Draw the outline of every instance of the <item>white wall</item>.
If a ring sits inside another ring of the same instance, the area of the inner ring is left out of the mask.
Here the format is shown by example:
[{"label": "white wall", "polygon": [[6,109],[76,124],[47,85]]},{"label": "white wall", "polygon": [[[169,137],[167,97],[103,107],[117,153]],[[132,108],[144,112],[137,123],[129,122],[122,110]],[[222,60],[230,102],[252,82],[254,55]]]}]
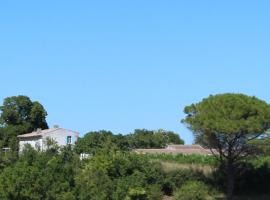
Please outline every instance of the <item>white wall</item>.
[{"label": "white wall", "polygon": [[21,152],[26,144],[30,144],[31,146],[37,150],[46,150],[46,142],[47,138],[50,138],[54,140],[59,146],[63,146],[67,145],[67,137],[70,136],[71,136],[71,145],[73,145],[77,142],[79,135],[78,133],[68,130],[62,129],[58,129],[54,131],[53,131],[43,135],[44,136],[37,137],[20,139],[19,145],[20,151]]},{"label": "white wall", "polygon": [[78,133],[68,130],[62,129],[58,129],[58,130],[51,132],[43,136],[43,147],[45,142],[47,137],[48,137],[56,141],[59,146],[63,146],[67,145],[67,137],[70,136],[72,137],[71,144],[72,145],[73,145],[77,142],[79,135]]},{"label": "white wall", "polygon": [[19,151],[21,152],[25,146],[26,144],[30,144],[31,146],[37,150],[42,147],[42,138],[40,137],[32,137],[34,138],[30,138],[20,139],[19,146]]}]

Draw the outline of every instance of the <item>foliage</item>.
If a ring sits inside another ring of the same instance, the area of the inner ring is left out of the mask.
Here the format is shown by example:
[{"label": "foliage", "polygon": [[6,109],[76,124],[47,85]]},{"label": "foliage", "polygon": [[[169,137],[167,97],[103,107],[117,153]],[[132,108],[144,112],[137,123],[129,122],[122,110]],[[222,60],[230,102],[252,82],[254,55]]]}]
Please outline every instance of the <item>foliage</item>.
[{"label": "foliage", "polygon": [[176,133],[169,131],[161,130],[155,131],[143,129],[136,129],[133,134],[128,135],[129,142],[132,149],[141,148],[163,148],[167,146],[169,144],[184,144],[184,142]]},{"label": "foliage", "polygon": [[0,140],[2,140],[1,145],[3,146],[12,148],[14,150],[18,150],[17,139],[17,135],[23,134],[37,129],[38,128],[44,129],[48,128],[46,120],[47,113],[43,107],[39,102],[32,102],[29,97],[20,95],[21,96],[14,96],[5,98],[2,106],[0,107],[1,113],[0,122],[1,120]]},{"label": "foliage", "polygon": [[[94,199],[99,200],[106,199],[117,200],[122,199],[126,200],[133,199],[161,200],[164,194],[171,195],[175,193],[178,188],[182,188],[187,182],[194,181],[199,181],[205,183],[213,188],[215,184],[222,185],[217,182],[213,182],[212,178],[206,177],[202,172],[185,169],[164,173],[157,159],[142,155],[138,155],[131,152],[124,152],[116,150],[103,149],[95,154],[91,159],[81,162],[70,146],[53,151],[39,152],[35,150],[30,146],[26,146],[22,154],[16,162],[6,165],[0,175],[0,199],[9,199],[13,200],[18,199],[46,199],[50,200],[59,199],[75,200]],[[247,189],[253,188],[254,193],[259,192],[265,192],[268,186],[267,182],[269,179],[269,168],[266,168],[263,163],[268,163],[269,158],[259,158],[250,161],[250,165],[244,175],[245,179],[238,180],[237,189],[244,191]],[[183,160],[180,159],[181,164],[186,159],[188,163],[192,160],[196,164],[196,158],[192,154],[190,160],[187,155]],[[256,187],[252,187],[255,183]],[[197,158],[201,162],[199,157]]]},{"label": "foliage", "polygon": [[[164,194],[163,193],[161,186],[157,184],[158,185],[149,185],[147,189],[148,193],[147,192],[148,198],[148,199],[152,200],[156,200],[163,199]],[[163,186],[163,183],[162,184]]]},{"label": "foliage", "polygon": [[252,145],[256,148],[257,152],[257,154],[262,155],[270,155],[270,140],[269,133],[267,138],[263,138],[257,139],[250,141],[250,145]]},{"label": "foliage", "polygon": [[178,135],[170,131],[159,130],[157,131],[152,131],[144,129],[136,129],[133,134],[125,135],[114,135],[112,132],[103,130],[101,131],[90,132],[84,135],[84,137],[79,139],[76,145],[75,149],[77,153],[84,153],[95,154],[99,151],[103,149],[110,149],[121,150],[125,151],[137,148],[163,148],[169,144],[173,143],[174,144],[184,144],[183,139],[182,141]]},{"label": "foliage", "polygon": [[118,147],[116,143],[115,142],[115,137],[112,132],[101,130],[103,131],[91,132],[85,134],[83,138],[79,138],[79,139],[77,142],[75,149],[76,152],[81,153],[85,153],[94,154],[98,152],[100,150],[107,148],[113,149],[113,148],[117,149]]},{"label": "foliage", "polygon": [[202,182],[196,181],[188,181],[190,182],[186,182],[175,194],[175,200],[214,200],[214,198],[211,193],[210,188]]},{"label": "foliage", "polygon": [[258,168],[262,167],[262,166],[266,165],[270,167],[270,156],[258,156],[258,157],[251,159],[248,160],[248,164],[252,165],[255,169]]},{"label": "foliage", "polygon": [[17,153],[15,152],[10,151],[8,152],[0,151],[0,171],[4,169],[6,167],[13,165],[17,160]]},{"label": "foliage", "polygon": [[173,171],[166,173],[166,174],[162,187],[162,189],[166,195],[170,195],[184,184],[189,181],[197,181],[210,182],[209,178],[205,176],[202,172],[198,171],[195,171],[187,169],[183,169],[181,170]]},{"label": "foliage", "polygon": [[[215,156],[208,155],[210,156],[202,155],[198,155],[194,154],[190,155],[178,154],[145,154],[141,156],[143,156],[150,160],[159,161],[166,161],[184,164],[206,165],[212,166],[214,166],[212,167],[218,166],[218,161]],[[270,156],[256,156],[258,157],[253,157],[248,159],[247,162],[251,164],[253,167],[257,168],[265,164],[268,164],[270,167]]]},{"label": "foliage", "polygon": [[238,168],[241,163],[247,156],[251,155],[253,149],[249,142],[249,141],[254,139],[265,133],[270,127],[270,106],[265,102],[255,97],[251,97],[241,94],[229,94],[222,94],[209,97],[196,104],[193,104],[185,108],[186,118],[183,120],[193,132],[196,137],[203,138],[202,141],[207,141],[209,147],[217,149],[218,153],[217,159],[226,171],[227,177],[227,183],[228,189],[227,193],[228,199],[232,199],[234,187],[234,179],[238,172]]},{"label": "foliage", "polygon": [[190,155],[178,154],[146,154],[143,156],[145,156],[149,159],[161,161],[172,161],[177,163],[190,164],[194,164],[209,165],[213,166],[217,165],[217,160],[214,156],[198,155],[194,154]]},{"label": "foliage", "polygon": [[0,188],[0,199],[7,200],[15,200],[19,199],[24,200],[30,199],[34,200],[35,199],[37,200],[41,198],[41,194],[37,191],[40,191],[40,185],[37,181],[39,176],[40,176],[37,167],[33,166],[27,165],[27,163],[19,162],[14,166],[5,168],[3,172],[1,173],[0,180],[1,183]]},{"label": "foliage", "polygon": [[[163,174],[160,165],[155,164],[136,154],[125,152],[111,152],[106,154],[99,152],[86,164],[80,175],[76,179],[76,189],[79,199],[89,199],[91,194],[91,199],[111,199],[115,200],[124,199],[161,199],[160,192],[155,195],[153,193],[154,190],[161,185]],[[99,193],[95,191],[100,191]]]},{"label": "foliage", "polygon": [[71,193],[75,183],[74,177],[79,167],[78,157],[69,147],[63,148],[59,154],[51,154],[51,152],[38,152],[30,147],[26,147],[23,153],[15,164],[4,168],[0,175],[0,199],[7,200],[15,200],[20,199],[25,200],[46,199],[63,199],[65,196],[72,197]]},{"label": "foliage", "polygon": [[83,200],[93,199],[94,200],[107,200],[111,192],[112,183],[110,179],[106,173],[98,169],[94,170],[87,168],[85,168],[80,175],[78,175],[76,179],[76,183],[77,193],[78,199]]},{"label": "foliage", "polygon": [[33,130],[39,128],[46,129],[48,126],[45,120],[47,114],[42,105],[38,102],[32,102],[29,97],[19,95],[21,96],[16,96],[8,97],[4,99],[3,106],[0,107],[2,113],[1,114],[1,121],[2,121],[4,125],[24,125],[28,127]]},{"label": "foliage", "polygon": [[[184,144],[178,135],[172,132],[162,130],[154,131],[142,129],[138,129],[127,135],[115,135],[109,131],[90,132],[80,139],[74,149],[72,146],[60,147],[52,140],[46,140],[47,151],[37,151],[29,145],[25,147],[21,154],[17,156],[16,151],[0,152],[0,199],[7,200],[89,200],[162,200],[164,195],[176,195],[175,199],[212,199],[216,192],[213,188],[224,189],[227,184],[225,180],[224,165],[217,165],[220,159],[213,156],[156,154],[138,155],[129,150],[136,148],[162,148],[172,143],[177,144]],[[199,103],[186,108],[187,117],[184,121],[194,132],[199,141],[208,146],[216,148],[218,144],[230,139],[237,135],[243,138],[234,140],[245,150],[250,146],[263,150],[255,157],[245,157],[245,162],[236,162],[242,166],[241,177],[236,177],[236,185],[237,195],[250,194],[269,193],[270,159],[268,152],[268,140],[260,138],[254,142],[246,142],[254,136],[258,136],[268,125],[268,104],[255,98],[242,95],[227,94],[223,95],[212,96]],[[32,102],[27,96],[8,97],[1,108],[0,148],[8,146],[14,150],[18,149],[17,135],[31,131],[37,128],[47,128],[45,109],[37,102]],[[209,175],[192,168],[178,168],[172,171],[165,171],[162,164],[167,161],[182,164],[200,165],[204,167],[214,166]],[[226,156],[222,161],[228,160],[229,143],[218,150]],[[81,152],[92,154],[91,158],[83,161],[78,159]],[[240,135],[237,131],[243,131]]]}]

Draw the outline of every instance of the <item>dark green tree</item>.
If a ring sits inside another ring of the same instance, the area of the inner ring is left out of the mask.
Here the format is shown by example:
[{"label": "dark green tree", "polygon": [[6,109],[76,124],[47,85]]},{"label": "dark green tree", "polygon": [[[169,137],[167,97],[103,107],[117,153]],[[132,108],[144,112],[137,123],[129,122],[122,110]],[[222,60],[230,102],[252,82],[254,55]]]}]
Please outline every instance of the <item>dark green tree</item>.
[{"label": "dark green tree", "polygon": [[128,135],[120,135],[122,134],[114,135],[112,132],[103,130],[101,131],[90,132],[84,135],[84,137],[79,139],[76,145],[75,149],[77,153],[87,153],[94,154],[101,150],[105,148],[126,151],[137,148],[163,148],[170,144],[184,144],[184,142],[179,136],[179,135],[171,131],[166,131],[161,129],[156,131],[149,130],[143,129],[136,129],[134,132]]},{"label": "dark green tree", "polygon": [[140,155],[128,152],[110,152],[100,151],[95,155],[85,164],[83,169],[76,179],[76,192],[78,199],[84,200],[89,199],[98,199],[96,200],[109,199],[115,200],[124,199],[128,200],[131,199],[137,199],[162,200],[161,185],[163,178],[163,173],[160,165],[152,162]]},{"label": "dark green tree", "polygon": [[128,135],[129,141],[131,148],[163,148],[167,146],[169,144],[184,144],[184,140],[180,139],[179,135],[171,131],[166,131],[161,129],[156,131],[152,130],[142,129],[136,129],[133,134]]},{"label": "dark green tree", "polygon": [[166,145],[171,144],[184,144],[184,140],[180,138],[179,134],[176,133],[172,131],[168,131],[164,130],[160,129],[162,130],[158,130],[157,133],[164,135],[167,137],[166,144]]},{"label": "dark green tree", "polygon": [[20,95],[21,96],[14,96],[5,98],[3,104],[0,108],[1,112],[1,121],[3,125],[23,125],[32,130],[39,128],[44,129],[48,128],[48,126],[46,120],[47,113],[43,107],[39,102],[32,102],[29,97]]},{"label": "dark green tree", "polygon": [[208,142],[208,146],[214,149],[218,152],[214,154],[226,170],[227,178],[227,198],[232,200],[233,196],[235,177],[241,164],[248,156],[252,155],[253,149],[251,145],[249,145],[249,141],[253,140],[266,132],[270,127],[270,107],[266,102],[254,97],[247,96],[242,94],[236,94],[228,93],[226,94],[212,95],[198,103],[185,107],[186,118],[182,121],[193,131],[195,138],[199,137]]},{"label": "dark green tree", "polygon": [[0,172],[0,200],[37,200],[42,199],[46,200],[67,199],[74,200],[73,189],[75,186],[75,176],[79,170],[80,166],[80,161],[78,156],[72,150],[70,146],[62,148],[56,153],[52,153],[51,151],[39,152],[34,149],[28,144],[15,164],[7,166]]},{"label": "dark green tree", "polygon": [[0,199],[5,200],[35,200],[42,199],[41,193],[38,191],[41,191],[41,185],[37,183],[40,178],[40,173],[37,167],[36,166],[32,166],[28,164],[25,162],[18,162],[13,166],[6,167],[0,175]]},{"label": "dark green tree", "polygon": [[83,138],[79,138],[75,147],[75,151],[78,153],[84,153],[95,154],[99,151],[105,148],[111,148],[109,149],[117,148],[114,137],[115,137],[112,132],[103,130],[101,131],[90,132],[86,134],[85,134]]},{"label": "dark green tree", "polygon": [[17,149],[17,135],[23,134],[29,132],[36,130],[38,128],[44,129],[48,128],[46,120],[47,113],[43,107],[39,102],[32,102],[29,97],[20,95],[21,96],[14,96],[5,98],[3,104],[0,108],[1,114],[0,120],[1,124],[0,138],[2,141],[2,146],[8,146],[15,150]]}]

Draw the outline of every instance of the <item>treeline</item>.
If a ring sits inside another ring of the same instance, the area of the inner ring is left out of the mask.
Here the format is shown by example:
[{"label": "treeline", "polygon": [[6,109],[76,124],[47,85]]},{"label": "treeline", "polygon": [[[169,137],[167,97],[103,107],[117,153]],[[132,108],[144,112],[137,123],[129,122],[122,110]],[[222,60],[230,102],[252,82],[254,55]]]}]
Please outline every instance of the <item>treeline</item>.
[{"label": "treeline", "polygon": [[184,142],[179,136],[179,135],[171,131],[159,130],[156,131],[143,129],[136,129],[133,133],[125,135],[120,134],[116,135],[109,131],[102,131],[90,132],[86,134],[81,138],[80,137],[75,147],[76,153],[84,153],[93,154],[97,151],[104,148],[115,149],[125,150],[129,150],[141,148],[165,148],[169,144],[184,144]]},{"label": "treeline", "polygon": [[[33,101],[27,96],[14,96],[5,98],[2,106],[0,106],[0,148],[7,147],[14,151],[18,151],[18,144],[17,135],[23,134],[31,132],[39,128],[43,129],[47,129],[48,125],[46,121],[47,112],[39,102]],[[137,129],[133,133],[125,135],[120,134],[116,135],[109,131],[88,132],[84,137],[79,139],[77,147],[77,151],[80,152],[91,153],[102,147],[107,146],[110,148],[117,147],[123,150],[138,148],[163,148],[170,144],[184,144],[184,141],[175,133],[170,131],[160,130],[155,131],[143,129]]]},{"label": "treeline", "polygon": [[[60,148],[54,144],[48,150],[41,152],[35,150],[30,146],[26,147],[20,157],[14,163],[10,160],[1,167],[0,174],[0,199],[7,200],[98,200],[162,200],[164,196],[176,196],[175,200],[197,199],[214,199],[221,196],[225,191],[226,185],[225,176],[219,168],[213,157],[196,156],[148,155],[139,155],[129,151],[124,151],[117,149],[110,149],[105,146],[100,148],[88,159],[84,160],[80,160],[79,155],[71,146]],[[237,195],[247,194],[252,195],[261,193],[265,194],[269,193],[269,186],[268,182],[270,178],[269,167],[269,157],[265,161],[251,160],[251,162],[246,164],[241,179],[237,179]],[[163,169],[162,161],[184,164],[192,164],[191,166],[198,164],[211,164],[216,170],[209,174],[206,174],[202,171],[191,168],[179,168],[167,171]],[[2,158],[8,160],[10,154],[6,153]],[[191,190],[196,193],[190,193]],[[193,197],[197,195],[198,198]]]},{"label": "treeline", "polygon": [[[21,155],[16,162],[10,163],[1,169],[0,178],[0,199],[7,200],[100,200],[162,200],[165,195],[181,194],[180,187],[187,184],[187,187],[193,187],[193,183],[205,186],[203,190],[195,186],[197,192],[205,197],[218,194],[214,189],[215,187],[212,177],[206,177],[203,173],[186,169],[169,172],[164,171],[160,162],[153,161],[146,156],[137,154],[127,151],[122,151],[105,148],[100,149],[89,159],[81,161],[78,154],[69,146],[62,148],[53,145],[47,151],[41,152],[36,151],[30,146],[26,147]],[[181,195],[181,199],[186,196]]]},{"label": "treeline", "polygon": [[[22,153],[18,156],[18,144],[17,135],[27,133],[40,128],[44,129],[48,128],[46,120],[47,112],[39,102],[33,102],[29,97],[23,96],[15,96],[4,99],[4,103],[0,108],[1,112],[0,121],[0,147],[5,149],[5,151],[0,151],[0,199],[7,200],[85,200],[91,199],[96,200],[108,199],[115,200],[126,199],[124,200],[142,199],[157,200],[162,199],[164,194],[171,194],[176,186],[168,180],[160,164],[152,161],[146,157],[132,153],[131,149],[138,148],[163,148],[170,144],[184,144],[184,141],[175,133],[170,131],[160,130],[155,131],[143,129],[137,129],[132,133],[125,135],[120,134],[116,135],[109,131],[104,131],[90,132],[86,134],[79,140],[75,146],[60,147],[52,141],[47,140],[49,148],[45,151],[36,151],[30,145],[26,147]],[[91,158],[86,160],[80,160],[80,153],[87,153],[91,155]]]},{"label": "treeline", "polygon": [[[32,102],[27,96],[7,97],[0,108],[1,112],[0,119],[0,148],[8,147],[11,151],[0,151],[0,199],[7,200],[98,200],[162,200],[164,196],[174,196],[174,200],[200,200],[222,198],[226,192],[226,198],[230,200],[240,195],[256,196],[254,199],[259,199],[258,195],[263,194],[267,196],[263,199],[269,199],[270,192],[270,172],[268,139],[270,126],[270,106],[265,102],[256,98],[240,94],[223,94],[210,96],[198,103],[185,107],[186,118],[181,121],[193,132],[197,142],[208,147],[216,149],[217,153],[209,157],[176,155],[138,155],[131,150],[138,148],[163,148],[170,144],[184,144],[183,140],[175,133],[169,131],[159,130],[155,131],[139,129],[130,134],[124,135],[115,135],[109,131],[88,132],[84,137],[79,139],[75,146],[58,147],[52,140],[47,151],[40,152],[35,150],[30,146],[26,147],[19,157],[17,152],[18,148],[17,135],[27,133],[39,128],[47,129],[46,117],[47,113],[41,104],[37,102]],[[204,166],[209,164],[213,169],[210,173],[205,174],[203,170],[192,168],[197,164]],[[163,165],[169,163],[178,164],[174,170],[165,170]],[[84,160],[80,160],[80,153],[88,153],[90,157]]]}]

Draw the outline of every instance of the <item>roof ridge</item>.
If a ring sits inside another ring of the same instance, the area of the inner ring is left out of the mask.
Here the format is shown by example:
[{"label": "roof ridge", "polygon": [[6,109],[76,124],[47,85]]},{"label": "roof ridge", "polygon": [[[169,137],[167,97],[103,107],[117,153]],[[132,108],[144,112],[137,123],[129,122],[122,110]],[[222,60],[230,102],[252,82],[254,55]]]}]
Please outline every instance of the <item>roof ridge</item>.
[{"label": "roof ridge", "polygon": [[79,132],[73,131],[68,129],[60,128],[61,127],[56,128],[52,127],[53,128],[44,129],[40,131],[34,131],[30,133],[27,133],[16,136],[19,138],[28,137],[38,137],[47,135],[60,130],[65,131],[67,131],[72,132],[79,136]]},{"label": "roof ridge", "polygon": [[[46,130],[49,130],[48,131],[42,134],[47,134],[47,133],[50,133],[59,130],[60,128],[49,128],[49,129],[45,129],[41,131],[46,131]],[[50,129],[52,129],[51,131]],[[50,131],[49,131],[50,130]]]}]

